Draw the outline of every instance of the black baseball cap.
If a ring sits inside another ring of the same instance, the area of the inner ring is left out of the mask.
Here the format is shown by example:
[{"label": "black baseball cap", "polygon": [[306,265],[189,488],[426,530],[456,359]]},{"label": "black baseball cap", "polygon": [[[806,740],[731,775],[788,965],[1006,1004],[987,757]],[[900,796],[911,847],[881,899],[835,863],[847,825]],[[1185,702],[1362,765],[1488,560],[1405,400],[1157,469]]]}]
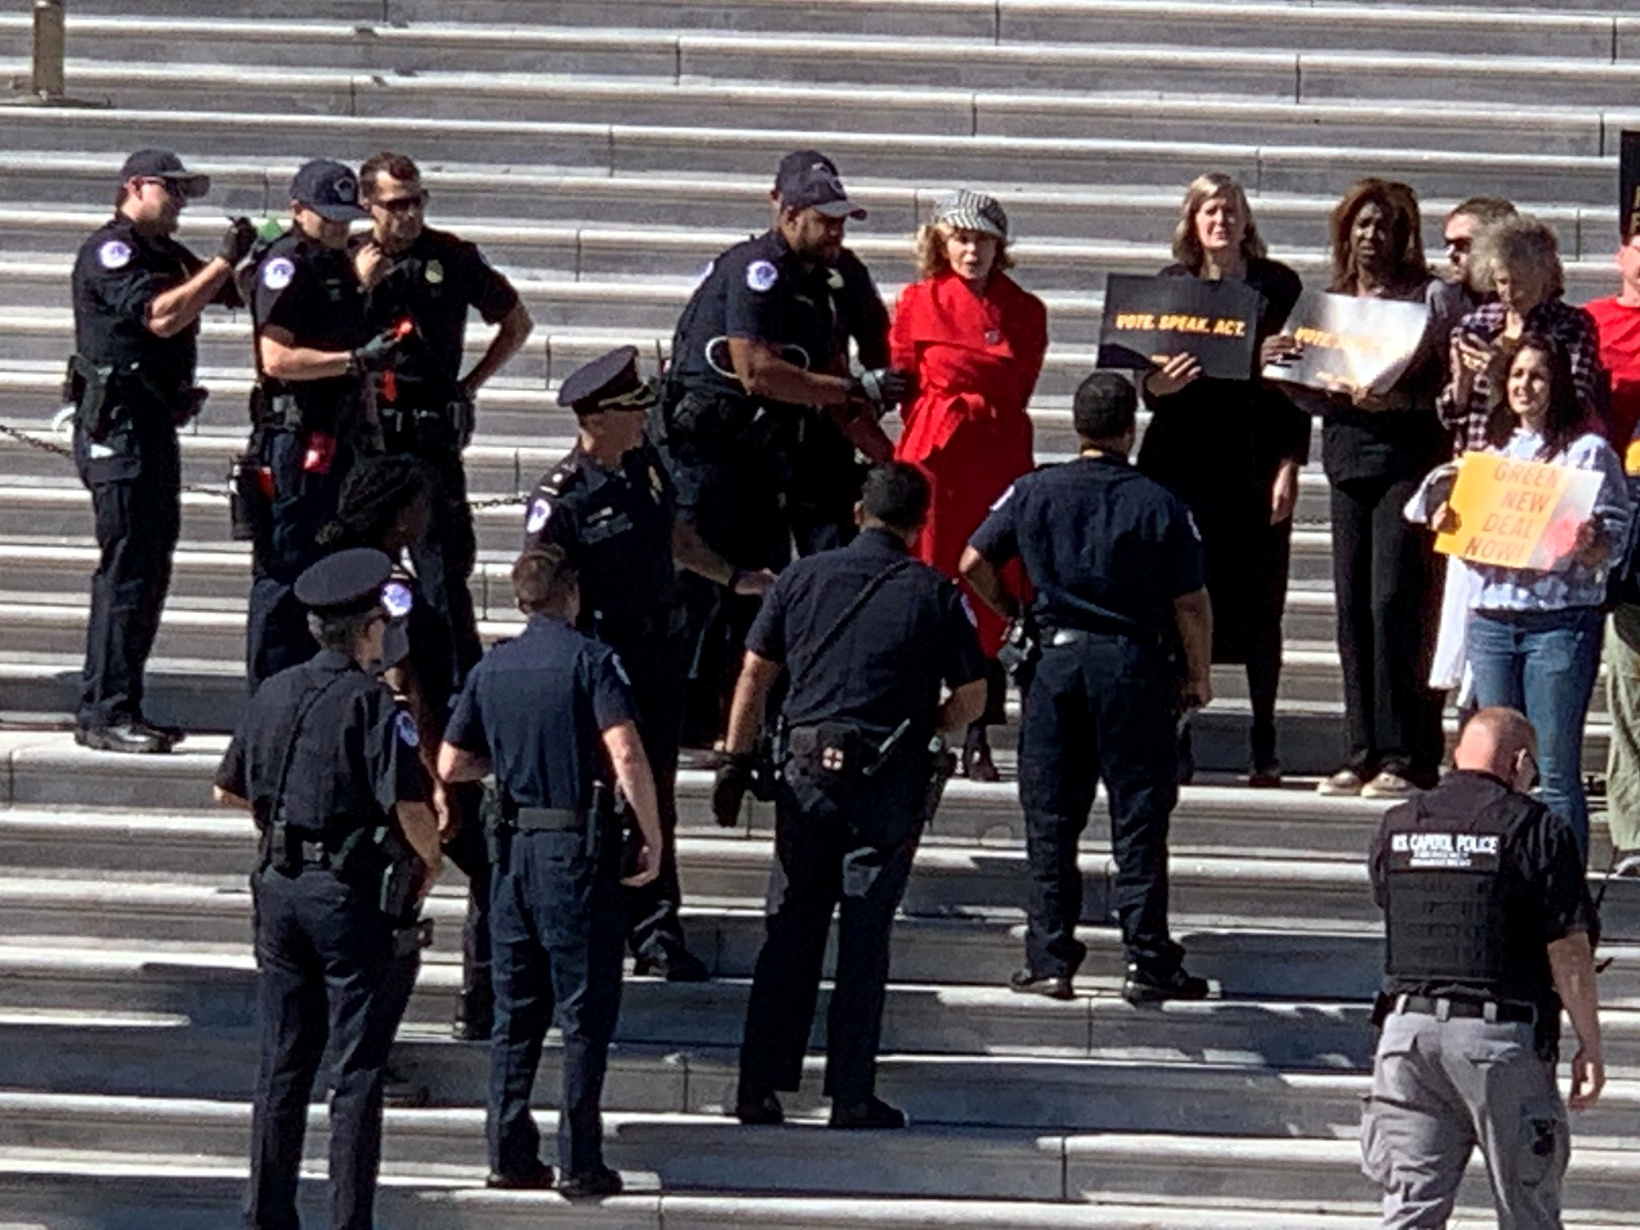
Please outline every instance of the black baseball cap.
[{"label": "black baseball cap", "polygon": [[864,219],[868,212],[848,199],[834,164],[816,151],[804,150],[787,155],[780,163],[775,186],[775,193],[782,207],[795,210],[813,208],[826,217]]},{"label": "black baseball cap", "polygon": [[187,171],[177,153],[156,149],[144,149],[132,153],[124,162],[120,174],[122,184],[133,179],[158,179],[176,187],[185,198],[193,199],[203,197],[209,190],[212,181],[208,175]]},{"label": "black baseball cap", "polygon": [[368,212],[359,203],[359,185],[356,173],[346,165],[332,160],[319,159],[306,162],[297,172],[291,183],[291,199],[317,213],[328,221],[350,221],[369,217]]}]

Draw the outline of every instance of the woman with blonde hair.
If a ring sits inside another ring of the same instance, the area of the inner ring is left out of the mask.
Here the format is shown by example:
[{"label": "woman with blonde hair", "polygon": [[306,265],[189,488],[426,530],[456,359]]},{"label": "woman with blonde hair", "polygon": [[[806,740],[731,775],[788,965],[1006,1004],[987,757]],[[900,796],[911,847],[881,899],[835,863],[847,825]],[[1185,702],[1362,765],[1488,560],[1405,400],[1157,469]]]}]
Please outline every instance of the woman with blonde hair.
[{"label": "woman with blonde hair", "polygon": [[[933,502],[915,550],[924,561],[956,578],[962,550],[990,507],[1016,478],[1033,468],[1032,427],[1028,407],[1048,346],[1045,305],[1009,278],[1008,219],[998,201],[984,194],[963,190],[944,196],[916,239],[920,279],[901,292],[890,335],[891,365],[914,373],[915,398],[903,407],[904,428],[896,449],[897,459],[918,464],[930,478]],[[970,777],[997,780],[984,726],[1002,722],[1003,680],[994,660],[1004,631],[1001,621],[981,602],[971,600],[985,651],[994,664],[988,712],[970,729],[961,764]]]},{"label": "woman with blonde hair", "polygon": [[1292,341],[1280,332],[1302,288],[1298,276],[1285,265],[1268,259],[1242,187],[1232,177],[1215,171],[1198,177],[1186,190],[1173,242],[1174,263],[1161,276],[1241,280],[1262,296],[1253,363],[1242,379],[1202,379],[1200,366],[1189,353],[1175,356],[1144,379],[1143,388],[1153,415],[1138,456],[1138,467],[1189,504],[1205,546],[1214,619],[1214,663],[1244,663],[1252,712],[1250,785],[1271,787],[1281,783],[1276,748],[1275,705],[1282,660],[1282,616],[1286,598],[1291,533],[1299,473],[1308,458],[1311,420],[1277,388],[1258,377],[1258,366],[1289,351]]}]

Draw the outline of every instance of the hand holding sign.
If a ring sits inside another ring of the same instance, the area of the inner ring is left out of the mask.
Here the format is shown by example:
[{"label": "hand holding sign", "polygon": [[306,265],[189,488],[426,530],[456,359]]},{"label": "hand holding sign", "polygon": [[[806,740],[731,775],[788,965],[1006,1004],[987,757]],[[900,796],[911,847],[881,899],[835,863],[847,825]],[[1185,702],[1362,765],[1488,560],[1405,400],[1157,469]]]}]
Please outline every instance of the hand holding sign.
[{"label": "hand holding sign", "polygon": [[1603,561],[1606,548],[1590,518],[1602,482],[1599,472],[1521,460],[1491,453],[1473,452],[1463,455],[1449,505],[1438,514],[1436,550],[1475,563],[1551,572],[1566,567],[1576,556],[1591,567]]},{"label": "hand holding sign", "polygon": [[[1107,278],[1098,362],[1099,367],[1155,371],[1187,356],[1199,365],[1200,376],[1247,381],[1254,376],[1255,338],[1263,297],[1244,282],[1179,276],[1142,277],[1114,274]],[[1169,387],[1182,372],[1182,367],[1164,381]],[[1161,397],[1169,394],[1153,386],[1149,391]]]},{"label": "hand holding sign", "polygon": [[1300,346],[1297,356],[1276,363],[1266,359],[1263,376],[1352,397],[1361,410],[1381,410],[1385,404],[1372,398],[1387,393],[1410,362],[1427,326],[1429,311],[1427,304],[1305,291],[1287,320],[1287,327]]},{"label": "hand holding sign", "polygon": [[1152,396],[1161,397],[1171,396],[1199,378],[1204,373],[1201,364],[1192,354],[1187,352],[1171,356],[1155,371],[1146,376],[1144,382],[1145,391]]}]

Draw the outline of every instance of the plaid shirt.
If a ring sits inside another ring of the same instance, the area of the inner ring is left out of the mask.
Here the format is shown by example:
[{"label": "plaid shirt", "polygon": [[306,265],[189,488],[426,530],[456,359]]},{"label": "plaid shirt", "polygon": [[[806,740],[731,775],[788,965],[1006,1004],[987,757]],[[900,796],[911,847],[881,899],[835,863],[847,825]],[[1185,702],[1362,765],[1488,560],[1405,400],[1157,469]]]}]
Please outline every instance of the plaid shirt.
[{"label": "plaid shirt", "polygon": [[[1442,422],[1454,431],[1455,454],[1486,449],[1487,402],[1491,384],[1488,372],[1474,372],[1467,400],[1459,404],[1459,380],[1464,367],[1457,345],[1458,333],[1467,332],[1489,344],[1495,344],[1504,332],[1508,310],[1499,302],[1489,302],[1464,317],[1452,335],[1449,382],[1435,403]],[[1525,331],[1542,334],[1566,347],[1579,400],[1592,421],[1604,424],[1604,409],[1607,399],[1606,374],[1600,363],[1597,325],[1589,313],[1556,297],[1540,304],[1525,317]]]}]

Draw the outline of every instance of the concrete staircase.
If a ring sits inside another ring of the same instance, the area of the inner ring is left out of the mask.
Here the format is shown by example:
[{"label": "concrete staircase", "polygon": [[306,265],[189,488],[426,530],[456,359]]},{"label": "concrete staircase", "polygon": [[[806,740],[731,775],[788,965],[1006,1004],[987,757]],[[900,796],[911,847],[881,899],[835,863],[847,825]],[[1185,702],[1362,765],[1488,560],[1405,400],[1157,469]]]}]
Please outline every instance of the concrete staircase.
[{"label": "concrete staircase", "polygon": [[[772,165],[789,148],[819,144],[873,216],[852,237],[890,295],[911,275],[909,233],[936,193],[961,182],[997,191],[1017,226],[1020,279],[1049,302],[1054,343],[1033,410],[1041,459],[1070,453],[1068,395],[1094,359],[1104,274],[1159,268],[1183,184],[1209,167],[1240,175],[1273,251],[1313,282],[1323,277],[1327,210],[1349,180],[1368,172],[1405,177],[1424,194],[1433,256],[1443,208],[1471,191],[1513,195],[1558,228],[1574,301],[1610,291],[1616,132],[1640,124],[1640,23],[1615,2],[1414,5],[1033,0],[732,0],[710,3],[621,0],[265,0],[228,18],[213,0],[73,0],[70,88],[114,99],[113,111],[5,111],[0,148],[0,422],[45,443],[72,331],[66,276],[78,240],[105,214],[112,175],[129,147],[168,144],[215,176],[215,192],[186,216],[183,237],[211,241],[224,211],[281,215],[288,177],[301,158],[403,147],[425,167],[436,221],[474,239],[516,280],[539,324],[526,350],[486,392],[468,466],[476,499],[515,495],[567,449],[574,426],[550,391],[576,364],[621,341],[662,351],[695,276],[721,247],[766,224]],[[1175,926],[1218,999],[1139,1012],[1117,998],[1121,954],[1107,912],[1108,857],[1097,817],[1083,855],[1089,959],[1073,1003],[1022,999],[1002,987],[1021,950],[1021,820],[1013,787],[955,783],[919,860],[897,934],[881,1084],[916,1124],[894,1137],[823,1133],[817,1075],[785,1130],[745,1130],[725,1120],[770,851],[769,816],[730,834],[710,824],[704,775],[684,773],[682,862],[692,942],[717,975],[702,987],[629,981],[607,1101],[611,1161],[635,1175],[632,1194],[591,1209],[481,1189],[483,1050],[449,1042],[463,886],[452,876],[431,901],[439,932],[399,1041],[398,1067],[431,1088],[429,1107],[390,1112],[380,1225],[399,1227],[1041,1227],[1170,1230],[1362,1230],[1375,1223],[1353,1136],[1372,1046],[1365,1014],[1381,951],[1360,857],[1380,806],[1239,788],[1222,773],[1188,789],[1174,823]],[[246,551],[228,538],[222,475],[247,430],[248,323],[224,314],[208,319],[200,352],[212,402],[185,440],[184,536],[150,685],[155,716],[199,731],[177,756],[137,760],[87,754],[59,730],[75,693],[93,547],[88,500],[61,457],[0,437],[0,1228],[188,1230],[232,1224],[242,1184],[256,1033],[248,906],[249,824],[208,806],[208,777],[240,705]],[[1606,895],[1608,1050],[1616,1078],[1601,1109],[1580,1117],[1567,1208],[1578,1230],[1639,1224],[1640,894],[1617,882]],[[1314,466],[1302,478],[1280,733],[1290,771],[1334,768],[1340,726],[1325,482]],[[488,636],[517,627],[505,584],[520,508],[481,508],[479,610]],[[1233,771],[1245,758],[1245,685],[1225,670],[1196,742],[1204,764]],[[0,70],[26,69],[27,12],[0,13]],[[1492,1224],[1478,1165],[1457,1226]],[[1597,699],[1588,763],[1603,763],[1606,722]],[[558,1058],[549,1046],[540,1099],[548,1121]],[[309,1155],[322,1172],[324,1117],[317,1109]]]}]

